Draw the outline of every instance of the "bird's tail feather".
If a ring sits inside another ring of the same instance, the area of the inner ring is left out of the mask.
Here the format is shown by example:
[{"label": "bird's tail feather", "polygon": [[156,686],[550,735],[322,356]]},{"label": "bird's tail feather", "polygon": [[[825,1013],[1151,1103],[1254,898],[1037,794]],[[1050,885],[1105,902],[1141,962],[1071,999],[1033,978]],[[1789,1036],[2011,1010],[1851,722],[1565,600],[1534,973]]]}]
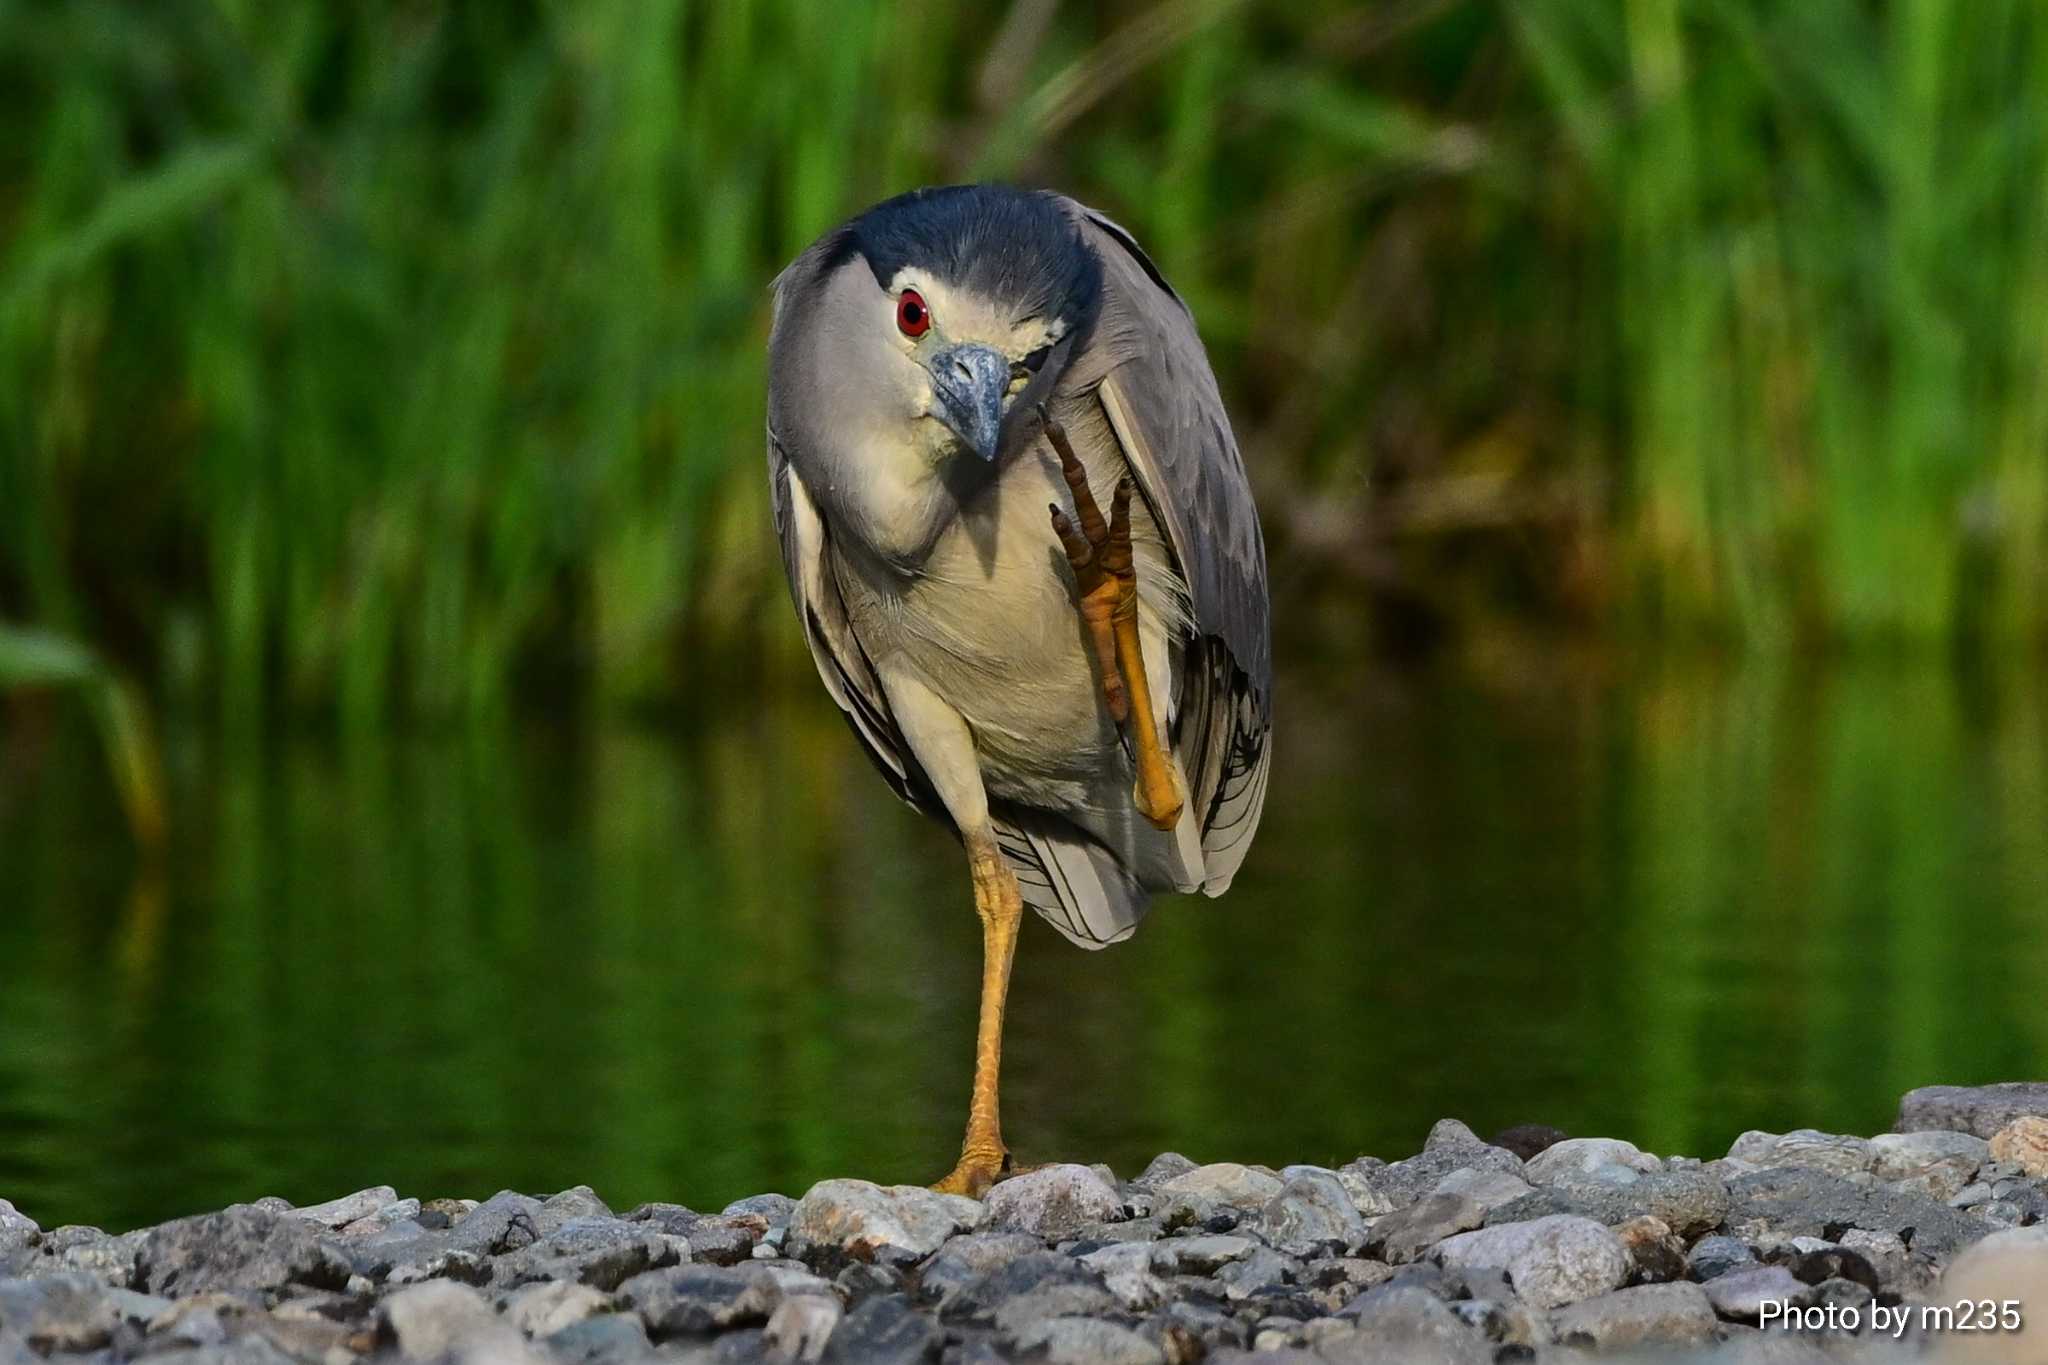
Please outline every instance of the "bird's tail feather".
[{"label": "bird's tail feather", "polygon": [[1019,807],[994,812],[999,845],[1018,879],[1024,903],[1081,948],[1097,949],[1131,936],[1148,907],[1148,896],[1125,872],[1107,848],[1058,816]]}]

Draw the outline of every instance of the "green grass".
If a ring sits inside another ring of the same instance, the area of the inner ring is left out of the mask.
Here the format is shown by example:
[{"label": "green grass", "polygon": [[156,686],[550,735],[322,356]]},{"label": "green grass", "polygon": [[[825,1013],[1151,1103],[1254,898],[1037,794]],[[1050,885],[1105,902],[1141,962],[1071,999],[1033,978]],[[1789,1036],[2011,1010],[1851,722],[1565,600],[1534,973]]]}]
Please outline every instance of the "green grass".
[{"label": "green grass", "polygon": [[760,484],[761,361],[768,278],[819,230],[909,184],[987,175],[1070,188],[1137,229],[1197,307],[1253,462],[1291,620],[1350,630],[1361,600],[1381,637],[1410,621],[1467,640],[1524,621],[1760,646],[2040,639],[2048,594],[2048,15],[2028,1],[1543,0],[1276,5],[1209,0],[1008,9],[896,0],[818,8],[802,0],[611,0],[507,6],[0,2],[0,617],[69,634],[156,690],[213,695],[235,725],[282,705],[371,727],[396,714],[492,711],[521,691],[565,689],[607,706],[674,697],[703,651],[758,639],[793,664]]}]

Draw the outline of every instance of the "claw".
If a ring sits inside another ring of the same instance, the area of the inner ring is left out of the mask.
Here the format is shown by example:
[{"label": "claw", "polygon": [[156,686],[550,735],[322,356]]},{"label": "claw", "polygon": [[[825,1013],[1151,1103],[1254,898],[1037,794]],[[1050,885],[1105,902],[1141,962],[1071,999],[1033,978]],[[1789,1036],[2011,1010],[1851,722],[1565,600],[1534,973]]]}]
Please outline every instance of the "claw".
[{"label": "claw", "polygon": [[1082,466],[1062,426],[1041,403],[1039,413],[1046,436],[1059,458],[1062,474],[1075,504],[1075,517],[1071,522],[1056,504],[1050,508],[1052,523],[1075,577],[1077,604],[1096,654],[1105,705],[1116,725],[1132,724],[1137,777],[1133,798],[1140,812],[1156,827],[1167,831],[1177,822],[1183,802],[1152,713],[1138,628],[1136,580],[1131,537],[1132,480],[1122,476],[1113,491],[1110,517],[1105,521]]}]

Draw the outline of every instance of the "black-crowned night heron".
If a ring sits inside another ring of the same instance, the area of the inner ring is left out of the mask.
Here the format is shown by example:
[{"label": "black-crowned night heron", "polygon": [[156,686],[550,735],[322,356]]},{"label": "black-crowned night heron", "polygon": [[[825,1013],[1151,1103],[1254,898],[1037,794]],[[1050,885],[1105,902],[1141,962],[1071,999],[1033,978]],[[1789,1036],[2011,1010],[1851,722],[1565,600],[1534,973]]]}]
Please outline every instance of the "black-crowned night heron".
[{"label": "black-crowned night heron", "polygon": [[778,277],[769,354],[768,459],[776,525],[801,626],[826,687],[897,796],[955,829],[967,852],[985,952],[971,1109],[959,1164],[936,1188],[980,1195],[1008,1165],[999,1125],[998,1078],[1005,996],[1024,904],[1077,944],[1096,949],[1132,934],[1153,891],[1224,892],[1250,846],[1265,796],[1270,726],[1270,625],[1262,535],[1240,456],[1190,312],[1128,233],[1099,213],[1052,193],[968,185],[916,191],[880,204],[815,242]]}]

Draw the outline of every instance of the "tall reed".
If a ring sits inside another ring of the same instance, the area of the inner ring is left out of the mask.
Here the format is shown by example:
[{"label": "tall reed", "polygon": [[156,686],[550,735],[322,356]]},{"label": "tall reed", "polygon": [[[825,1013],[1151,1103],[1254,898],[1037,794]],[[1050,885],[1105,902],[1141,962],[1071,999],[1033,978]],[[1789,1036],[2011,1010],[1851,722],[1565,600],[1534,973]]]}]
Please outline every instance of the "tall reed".
[{"label": "tall reed", "polygon": [[237,723],[281,703],[373,725],[395,713],[495,709],[513,692],[567,683],[607,704],[670,696],[696,648],[756,633],[790,651],[760,488],[761,350],[772,271],[834,219],[907,184],[984,174],[1069,187],[1143,234],[1198,310],[1251,456],[1283,582],[1336,604],[1470,631],[1527,618],[1746,641],[2040,639],[2048,571],[2048,16],[2028,1],[1547,0],[1273,5],[1204,0],[973,10],[933,0],[872,0],[821,11],[804,0],[610,0],[517,6],[114,3],[0,6],[0,107],[14,136],[0,153],[0,620],[64,631],[161,688],[214,691]]}]

